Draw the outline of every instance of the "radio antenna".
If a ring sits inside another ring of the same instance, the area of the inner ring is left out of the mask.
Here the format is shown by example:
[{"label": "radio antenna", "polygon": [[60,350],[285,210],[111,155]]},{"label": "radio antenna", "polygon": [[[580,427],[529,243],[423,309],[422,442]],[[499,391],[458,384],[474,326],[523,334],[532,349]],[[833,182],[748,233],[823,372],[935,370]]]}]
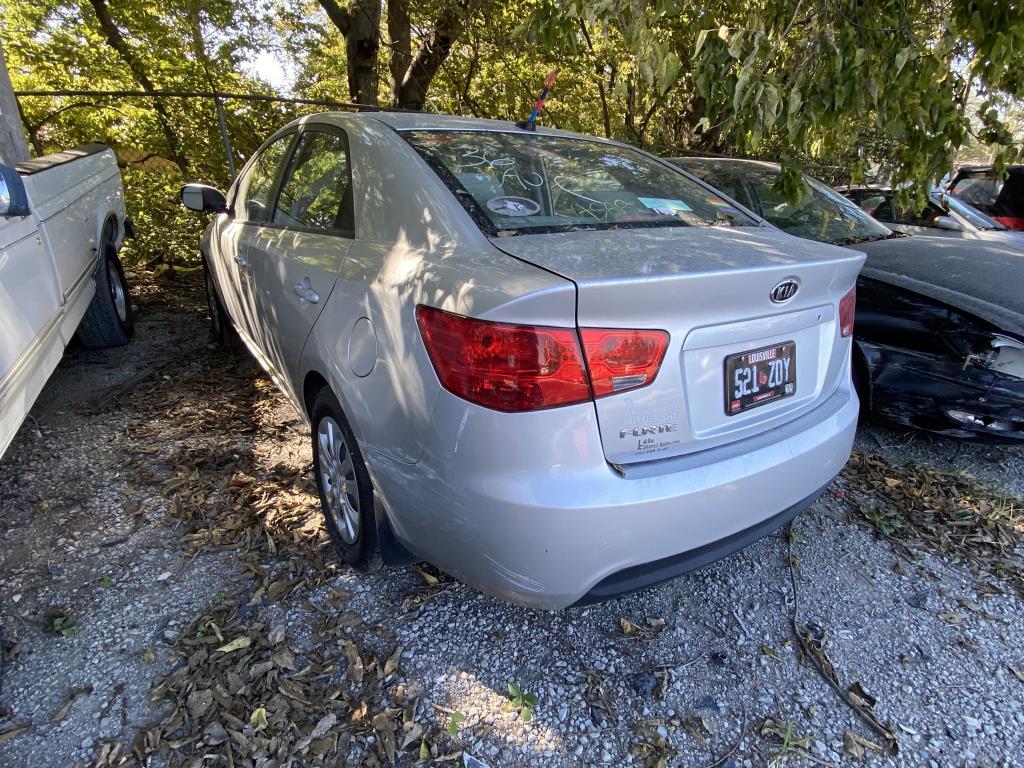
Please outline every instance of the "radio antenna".
[{"label": "radio antenna", "polygon": [[535,131],[535,127],[536,120],[544,106],[545,100],[554,84],[558,75],[558,70],[552,70],[547,76],[545,80],[544,85],[534,106],[528,118],[523,121],[517,121],[516,125],[523,130]]}]

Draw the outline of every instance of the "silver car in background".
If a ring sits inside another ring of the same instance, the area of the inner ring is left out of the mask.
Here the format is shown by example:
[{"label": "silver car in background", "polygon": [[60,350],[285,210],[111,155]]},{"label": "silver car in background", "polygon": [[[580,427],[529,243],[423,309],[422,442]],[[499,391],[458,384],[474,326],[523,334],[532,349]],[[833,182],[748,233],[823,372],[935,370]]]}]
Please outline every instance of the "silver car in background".
[{"label": "silver car in background", "polygon": [[379,113],[313,115],[282,128],[254,155],[226,196],[204,185],[186,185],[181,194],[186,206],[215,213],[202,245],[214,332],[226,340],[232,328],[310,424],[317,484],[330,533],[344,560],[357,566],[399,560],[404,549],[486,592],[535,607],[559,608],[640,588],[704,565],[769,533],[813,502],[849,457],[859,407],[849,377],[855,282],[864,257],[854,252],[787,236],[722,198],[709,187],[651,155],[613,142],[545,129],[526,131],[511,123],[428,115]]},{"label": "silver car in background", "polygon": [[982,240],[1018,249],[1024,249],[1024,232],[1009,229],[979,210],[949,194],[936,190],[931,192],[924,208],[919,211],[902,207],[897,203],[894,191],[891,187],[874,185],[858,187],[839,187],[835,189],[855,202],[866,212],[892,230],[906,234],[939,236],[965,240]]}]

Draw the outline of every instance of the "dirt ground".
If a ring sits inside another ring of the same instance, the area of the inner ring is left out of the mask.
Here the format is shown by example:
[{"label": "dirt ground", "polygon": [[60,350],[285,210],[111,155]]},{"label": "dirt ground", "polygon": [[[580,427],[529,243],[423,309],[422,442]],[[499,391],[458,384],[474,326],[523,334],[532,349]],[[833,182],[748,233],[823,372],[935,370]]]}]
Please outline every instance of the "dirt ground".
[{"label": "dirt ground", "polygon": [[860,430],[854,460],[830,491],[791,527],[702,571],[645,592],[586,608],[543,613],[492,600],[424,565],[359,575],[335,559],[318,517],[305,427],[247,356],[210,346],[198,279],[154,282],[131,274],[136,286],[137,338],[125,348],[95,352],[71,348],[0,465],[0,606],[5,662],[0,681],[0,766],[230,766],[381,765],[544,766],[1015,765],[1024,751],[1024,617],[1021,538],[1024,450],[953,443],[869,424]]}]

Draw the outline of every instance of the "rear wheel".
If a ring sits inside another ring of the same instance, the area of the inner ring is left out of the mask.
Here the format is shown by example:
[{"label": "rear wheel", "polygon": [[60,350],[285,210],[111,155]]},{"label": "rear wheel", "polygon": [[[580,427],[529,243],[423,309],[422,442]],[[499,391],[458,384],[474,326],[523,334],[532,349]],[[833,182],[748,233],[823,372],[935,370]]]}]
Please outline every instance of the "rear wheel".
[{"label": "rear wheel", "polygon": [[323,387],[316,396],[311,410],[313,465],[320,502],[328,530],[335,547],[344,561],[354,566],[366,569],[378,567],[380,562],[376,538],[373,487],[359,448],[337,400],[329,388]]},{"label": "rear wheel", "polygon": [[92,348],[116,347],[125,344],[132,338],[134,331],[134,317],[128,285],[115,248],[115,225],[112,221],[105,227],[100,246],[102,258],[96,274],[96,292],[77,330],[78,338],[84,346]]}]

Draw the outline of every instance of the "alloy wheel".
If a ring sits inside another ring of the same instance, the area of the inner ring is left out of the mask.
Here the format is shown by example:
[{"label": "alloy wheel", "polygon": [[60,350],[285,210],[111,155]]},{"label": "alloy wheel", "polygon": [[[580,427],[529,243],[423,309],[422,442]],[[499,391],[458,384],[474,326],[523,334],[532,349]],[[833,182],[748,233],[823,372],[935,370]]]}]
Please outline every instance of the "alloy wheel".
[{"label": "alloy wheel", "polygon": [[317,431],[319,474],[327,511],[338,533],[346,544],[353,544],[358,540],[360,532],[360,509],[358,488],[352,455],[338,424],[332,417],[326,416],[320,420]]}]

